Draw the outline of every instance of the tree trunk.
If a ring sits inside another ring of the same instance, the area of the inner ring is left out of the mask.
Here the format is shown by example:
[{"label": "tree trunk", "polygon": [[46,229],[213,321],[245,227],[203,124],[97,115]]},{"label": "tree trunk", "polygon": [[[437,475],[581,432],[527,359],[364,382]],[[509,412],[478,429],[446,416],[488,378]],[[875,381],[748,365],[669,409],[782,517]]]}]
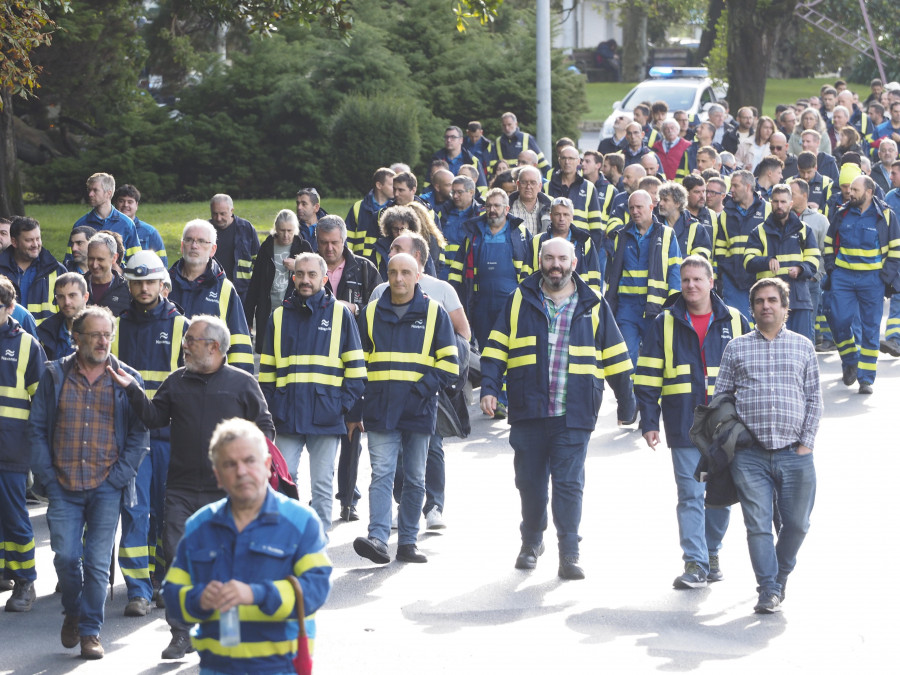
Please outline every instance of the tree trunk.
[{"label": "tree trunk", "polygon": [[623,33],[623,43],[621,55],[621,70],[623,82],[638,82],[646,78],[648,56],[647,31],[647,16],[641,4],[635,0],[631,0],[624,10]]},{"label": "tree trunk", "polygon": [[707,58],[715,43],[716,37],[716,24],[720,17],[725,5],[724,0],[710,0],[707,12],[707,19],[705,28],[702,32],[697,57],[697,63],[702,63]]},{"label": "tree trunk", "polygon": [[0,92],[0,100],[2,104],[0,111],[0,217],[8,218],[14,215],[24,215],[24,201],[18,169],[15,136],[13,126],[13,107],[11,94],[3,88]]},{"label": "tree trunk", "polygon": [[741,106],[754,106],[761,111],[765,92],[766,78],[775,44],[799,0],[731,0],[728,4],[728,102],[733,115]]}]

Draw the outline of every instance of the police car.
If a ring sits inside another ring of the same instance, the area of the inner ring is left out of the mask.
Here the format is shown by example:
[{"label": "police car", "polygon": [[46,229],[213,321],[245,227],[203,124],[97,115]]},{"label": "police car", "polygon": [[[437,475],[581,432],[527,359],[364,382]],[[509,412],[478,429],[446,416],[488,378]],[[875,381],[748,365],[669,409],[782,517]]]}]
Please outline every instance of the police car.
[{"label": "police car", "polygon": [[701,67],[684,67],[654,66],[649,71],[650,78],[636,85],[624,99],[613,104],[613,111],[605,121],[600,134],[601,139],[613,136],[615,119],[621,115],[632,118],[634,107],[643,102],[649,101],[651,103],[661,100],[668,104],[670,118],[677,111],[683,110],[696,115],[704,122],[707,118],[706,112],[709,106],[724,99],[726,93],[724,89],[716,86],[708,76],[708,69]]}]

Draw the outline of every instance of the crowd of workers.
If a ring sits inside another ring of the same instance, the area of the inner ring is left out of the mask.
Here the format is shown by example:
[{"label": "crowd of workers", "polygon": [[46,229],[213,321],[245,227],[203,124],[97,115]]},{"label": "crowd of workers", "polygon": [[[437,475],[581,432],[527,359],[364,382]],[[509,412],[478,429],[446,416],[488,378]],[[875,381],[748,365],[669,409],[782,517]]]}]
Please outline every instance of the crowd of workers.
[{"label": "crowd of workers", "polygon": [[[372,189],[342,218],[324,213],[316,188],[299,189],[294,210],[280,210],[264,243],[225,193],[211,197],[209,219],[190,220],[182,230],[180,259],[170,267],[160,233],[137,217],[141,193],[101,172],[86,180],[91,211],[73,225],[66,253],[58,258],[42,247],[40,223],[24,216],[0,223],[0,568],[7,612],[29,612],[35,599],[34,539],[27,504],[29,491],[44,499],[65,617],[60,641],[90,659],[104,656],[99,637],[117,529],[121,520],[118,560],[128,591],[127,616],[146,616],[154,603],[165,609],[172,636],[162,658],[177,659],[198,648],[204,672],[289,672],[298,644],[315,639],[314,614],[328,596],[331,566],[326,550],[336,496],[342,521],[359,520],[357,477],[364,432],[371,466],[367,534],[354,540],[354,551],[377,564],[388,564],[390,530],[397,529],[397,561],[427,563],[416,545],[422,516],[428,529],[444,529],[444,438],[469,433],[466,382],[480,385],[483,414],[508,419],[522,513],[518,569],[533,569],[543,552],[549,505],[557,531],[560,578],[584,579],[578,552],[585,459],[606,384],[616,396],[619,424],[638,425],[650,448],[660,443],[660,416],[673,457],[684,570],[673,586],[698,589],[723,578],[718,553],[734,502],[742,506],[762,614],[779,611],[814,504],[812,452],[822,408],[816,352],[839,351],[845,384],[871,395],[879,350],[900,357],[900,301],[892,300],[886,337],[879,339],[884,297],[900,289],[900,235],[894,210],[900,203],[900,88],[873,83],[869,101],[833,87],[779,108],[774,119],[742,107],[733,120],[721,104],[710,106],[706,122],[652,101],[615,120],[615,135],[583,154],[567,137],[555,143],[555,169],[510,112],[501,116],[502,135],[490,142],[478,122],[449,127],[422,184],[405,164],[375,170]],[[304,447],[310,459],[310,509],[267,488],[273,460],[295,479]],[[226,617],[236,612],[250,651],[226,631]],[[728,440],[710,432],[730,427]]]}]

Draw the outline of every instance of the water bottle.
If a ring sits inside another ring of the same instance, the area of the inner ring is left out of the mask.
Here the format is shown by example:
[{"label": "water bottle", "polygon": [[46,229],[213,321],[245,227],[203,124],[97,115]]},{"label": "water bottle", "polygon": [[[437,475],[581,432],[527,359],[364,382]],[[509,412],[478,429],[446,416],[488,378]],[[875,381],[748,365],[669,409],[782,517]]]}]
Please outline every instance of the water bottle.
[{"label": "water bottle", "polygon": [[238,607],[236,606],[220,614],[219,628],[220,636],[220,644],[224,647],[233,647],[238,646],[241,642],[241,634]]}]

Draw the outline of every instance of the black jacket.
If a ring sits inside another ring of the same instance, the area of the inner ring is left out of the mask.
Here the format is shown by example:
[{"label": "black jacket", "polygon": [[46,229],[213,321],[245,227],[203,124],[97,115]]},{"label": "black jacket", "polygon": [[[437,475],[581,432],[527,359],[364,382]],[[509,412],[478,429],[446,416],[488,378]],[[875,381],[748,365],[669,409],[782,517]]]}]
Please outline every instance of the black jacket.
[{"label": "black jacket", "polygon": [[[244,304],[244,310],[248,327],[253,327],[255,318],[256,331],[255,352],[261,353],[269,318],[273,310],[271,303],[270,291],[275,277],[274,248],[274,238],[271,234],[261,245],[254,265]],[[308,241],[299,235],[295,235],[291,244],[290,253],[291,258],[304,252],[311,252],[312,249]],[[287,297],[294,291],[290,283],[285,297]]]},{"label": "black jacket", "polygon": [[89,296],[87,304],[108,307],[116,318],[121,315],[131,304],[131,298],[128,284],[124,277],[120,276],[113,272],[112,281],[109,288],[100,301],[97,301],[94,297],[90,273],[83,275],[87,284]]},{"label": "black jacket", "polygon": [[136,383],[129,386],[127,391],[130,402],[143,422],[151,429],[165,426],[171,423],[171,453],[167,478],[167,488],[198,492],[218,490],[217,484],[208,455],[209,442],[216,425],[223,420],[238,417],[254,422],[271,441],[275,436],[275,427],[257,380],[245,371],[224,363],[220,369],[208,375],[193,373],[182,367],[172,373],[165,379],[152,400],[147,399],[143,391]]},{"label": "black jacket", "polygon": [[367,304],[374,289],[383,281],[373,263],[366,258],[353,254],[345,244],[343,254],[345,262],[340,282],[337,289],[333,289],[330,280],[325,285],[337,300],[353,303],[361,307]]}]

